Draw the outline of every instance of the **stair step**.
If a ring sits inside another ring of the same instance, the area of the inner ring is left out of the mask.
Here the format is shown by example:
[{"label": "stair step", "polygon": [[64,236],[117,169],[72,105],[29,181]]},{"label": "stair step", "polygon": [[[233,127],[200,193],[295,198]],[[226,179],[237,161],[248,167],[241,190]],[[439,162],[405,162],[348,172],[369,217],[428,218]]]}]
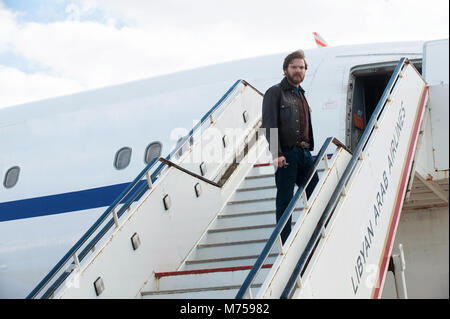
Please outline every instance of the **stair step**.
[{"label": "stair step", "polygon": [[[154,277],[159,279],[164,277],[183,276],[185,275],[202,274],[218,273],[229,272],[240,271],[251,270],[253,266],[248,265],[248,266],[235,267],[217,268],[200,269],[183,271],[160,272],[156,272]],[[264,269],[273,267],[272,266],[272,264],[264,264],[261,268]]]},{"label": "stair step", "polygon": [[[186,289],[180,289],[160,291],[154,291],[142,292],[141,295],[144,298],[149,297],[153,299],[161,298],[162,299],[233,299],[236,295],[241,285],[229,285],[227,286],[221,286],[200,288]],[[261,288],[262,284],[252,284],[250,288],[255,289]],[[256,290],[251,292],[255,295]]]},{"label": "stair step", "polygon": [[200,244],[197,246],[199,249],[204,248],[216,247],[233,246],[250,244],[257,243],[263,243],[267,242],[268,238],[263,238],[265,239],[246,240],[242,241],[228,242],[219,243],[205,244]]},{"label": "stair step", "polygon": [[[248,213],[265,211],[274,210],[275,208],[275,196],[268,198],[247,200],[233,201],[228,202],[221,214],[222,215],[240,213]],[[303,201],[299,200],[296,205],[296,207],[303,207]],[[294,188],[294,193],[298,189]]]},{"label": "stair step", "polygon": [[[216,217],[219,219],[229,219],[255,215],[271,214],[275,214],[275,209],[270,209],[272,210],[258,211],[246,212],[226,213],[221,214]],[[302,205],[298,205],[294,210],[295,211],[302,211],[303,209]]]},{"label": "stair step", "polygon": [[259,187],[252,189],[247,189],[239,191],[236,191],[230,199],[228,203],[228,204],[233,203],[239,202],[241,201],[256,200],[268,198],[275,198],[277,190],[276,187],[272,187],[268,188],[267,186],[261,186],[263,187]]},{"label": "stair step", "polygon": [[250,187],[240,188],[235,191],[237,192],[241,192],[254,191],[263,190],[272,189],[276,189],[276,185],[274,184],[272,185],[268,185],[258,186]]},{"label": "stair step", "polygon": [[265,174],[267,175],[257,177],[247,178],[244,179],[239,188],[245,189],[246,188],[256,187],[265,186],[276,186],[275,184],[275,180],[274,175],[273,175]]},{"label": "stair step", "polygon": [[273,164],[269,161],[271,160],[269,160],[265,161],[259,162],[253,165],[254,168],[259,167],[265,166],[269,166]]},{"label": "stair step", "polygon": [[[223,293],[219,293],[220,291],[233,290],[228,298],[234,298],[238,290],[241,286],[253,266],[247,265],[240,267],[214,268],[210,269],[200,269],[184,271],[159,272],[155,273],[155,279],[150,286],[144,288],[141,294],[142,297],[153,298],[160,298],[164,297],[171,298],[207,298],[218,298],[218,294],[223,297]],[[273,264],[264,264],[253,282],[252,288],[259,288],[270,270]]]},{"label": "stair step", "polygon": [[228,227],[213,229],[208,230],[207,232],[210,233],[229,232],[240,231],[255,229],[270,228],[272,228],[276,225],[274,224],[261,224],[259,225],[249,225],[234,227]]},{"label": "stair step", "polygon": [[[213,226],[214,229],[231,228],[262,224],[273,224],[276,222],[276,218],[275,209],[270,211],[257,212],[251,213],[231,214],[219,215],[215,222]],[[293,220],[296,220],[300,215],[303,210],[302,206],[294,209]]]},{"label": "stair step", "polygon": [[261,211],[247,212],[241,212],[233,213],[221,214],[216,217],[219,219],[229,219],[242,217],[247,216],[259,215],[268,214],[275,214],[275,210],[274,209],[272,210]]},{"label": "stair step", "polygon": [[227,205],[246,204],[250,203],[254,203],[270,201],[273,201],[277,198],[274,196],[269,196],[271,197],[266,197],[254,199],[246,199],[232,200],[227,203]]},{"label": "stair step", "polygon": [[235,213],[248,213],[258,211],[264,211],[271,210],[275,209],[275,200],[273,199],[274,200],[261,201],[242,203],[229,204],[225,206],[223,211],[222,214]]},{"label": "stair step", "polygon": [[[198,247],[191,257],[193,261],[194,260],[198,260],[215,259],[224,260],[234,258],[242,258],[242,256],[252,255],[256,255],[260,254],[264,247],[265,243],[260,241],[255,240],[251,240],[246,242],[238,247],[235,245],[223,245],[219,247],[215,246]],[[277,251],[273,251],[278,253],[278,248]]]},{"label": "stair step", "polygon": [[218,229],[213,229],[210,231],[208,231],[205,237],[200,244],[215,244],[228,242],[232,242],[254,240],[258,240],[262,239],[269,238],[274,228],[272,223],[272,226],[268,225],[267,227],[255,227],[243,229],[243,227],[230,227]]},{"label": "stair step", "polygon": [[[200,289],[233,285],[237,286],[242,284],[253,266],[247,265],[246,266],[236,267],[229,267],[205,269],[199,269],[183,271],[163,272],[159,272],[155,273],[155,281],[143,289],[143,291],[152,292],[184,289],[183,290],[200,288]],[[253,283],[262,283],[270,270],[273,264],[266,264],[261,267],[261,269]]]},{"label": "stair step", "polygon": [[260,166],[254,167],[252,168],[247,176],[248,177],[258,176],[263,175],[272,175],[272,177],[275,173],[275,167],[272,165],[258,165]]},{"label": "stair step", "polygon": [[[231,261],[247,259],[254,259],[260,256],[258,255],[260,254],[256,254],[252,255],[234,256],[230,257],[212,258],[199,259],[191,260],[186,261],[186,264],[191,265],[196,264],[218,262],[227,261]],[[278,256],[278,253],[274,253],[269,255],[270,256]]]},{"label": "stair step", "polygon": [[[245,199],[268,198],[270,197],[273,198],[276,196],[276,188],[274,176],[260,177],[255,176],[250,179],[245,179],[238,188],[228,204],[230,205],[238,203]],[[323,174],[323,170],[319,170],[318,173],[319,179]],[[297,186],[294,187],[294,194],[297,189]]]},{"label": "stair step", "polygon": [[[203,269],[212,268],[235,267],[253,265],[256,261],[260,254],[254,254],[256,255],[241,256],[225,258],[221,258],[198,260],[190,260],[186,261],[183,267],[183,270],[188,270]],[[271,253],[266,260],[265,263],[269,264],[273,264],[275,260],[278,256],[278,253]]]},{"label": "stair step", "polygon": [[271,177],[274,178],[274,173],[266,173],[264,174],[256,174],[252,175],[250,174],[245,177],[246,180],[257,179],[262,179]]}]

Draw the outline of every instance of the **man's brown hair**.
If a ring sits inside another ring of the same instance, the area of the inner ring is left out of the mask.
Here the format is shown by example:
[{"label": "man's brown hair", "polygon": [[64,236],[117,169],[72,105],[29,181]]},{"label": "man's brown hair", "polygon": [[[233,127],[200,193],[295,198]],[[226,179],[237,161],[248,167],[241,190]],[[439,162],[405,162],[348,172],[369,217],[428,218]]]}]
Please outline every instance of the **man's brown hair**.
[{"label": "man's brown hair", "polygon": [[287,56],[286,57],[283,64],[283,70],[286,71],[288,67],[288,65],[293,61],[291,60],[297,59],[299,58],[304,60],[305,64],[305,69],[307,70],[308,67],[305,59],[305,55],[303,50],[298,50],[291,53]]}]

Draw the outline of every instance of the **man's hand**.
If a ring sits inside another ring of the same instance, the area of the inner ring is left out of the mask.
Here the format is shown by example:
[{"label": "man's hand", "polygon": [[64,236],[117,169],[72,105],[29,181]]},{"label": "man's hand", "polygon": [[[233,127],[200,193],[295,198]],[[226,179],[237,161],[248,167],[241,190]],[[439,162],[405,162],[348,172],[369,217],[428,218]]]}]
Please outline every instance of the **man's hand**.
[{"label": "man's hand", "polygon": [[283,167],[286,163],[286,158],[284,156],[280,156],[282,157],[279,157],[273,160],[273,165],[280,168],[281,167]]}]

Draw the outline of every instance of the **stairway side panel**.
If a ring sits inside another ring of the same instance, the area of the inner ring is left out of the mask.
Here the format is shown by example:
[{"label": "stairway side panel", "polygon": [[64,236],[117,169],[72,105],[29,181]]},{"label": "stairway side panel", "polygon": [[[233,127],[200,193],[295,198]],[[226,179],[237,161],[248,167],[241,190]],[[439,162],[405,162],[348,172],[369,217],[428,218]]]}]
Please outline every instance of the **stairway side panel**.
[{"label": "stairway side panel", "polygon": [[[400,213],[415,147],[420,122],[427,94],[425,84],[412,67],[408,66],[392,92],[391,101],[386,107],[378,121],[378,129],[374,129],[363,153],[363,160],[359,163],[346,187],[346,195],[342,196],[327,227],[327,237],[322,241],[305,274],[308,294],[302,297],[327,298],[379,298]],[[293,297],[300,297],[299,291]]]}]

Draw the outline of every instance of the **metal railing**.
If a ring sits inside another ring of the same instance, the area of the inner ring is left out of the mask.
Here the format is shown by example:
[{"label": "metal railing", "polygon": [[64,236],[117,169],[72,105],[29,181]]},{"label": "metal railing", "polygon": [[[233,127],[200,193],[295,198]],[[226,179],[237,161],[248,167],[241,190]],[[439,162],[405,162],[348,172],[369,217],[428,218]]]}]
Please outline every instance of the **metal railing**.
[{"label": "metal railing", "polygon": [[334,211],[345,188],[359,161],[372,133],[377,126],[377,121],[384,109],[386,104],[389,100],[393,89],[405,65],[410,63],[406,58],[402,58],[397,65],[395,70],[392,75],[389,82],[384,91],[382,96],[373,113],[362,136],[355,149],[352,157],[336,187],[309,241],[290,277],[281,295],[281,299],[291,298],[298,279],[306,269],[310,259],[319,243],[322,233],[325,229]]},{"label": "metal railing", "polygon": [[271,251],[276,242],[283,251],[283,246],[281,238],[281,231],[282,231],[292,215],[295,207],[299,199],[302,198],[304,202],[304,207],[306,207],[307,200],[306,193],[306,189],[309,184],[318,170],[319,164],[322,160],[328,161],[327,150],[331,143],[335,144],[337,146],[347,148],[339,141],[332,137],[328,137],[323,144],[308,175],[308,179],[304,185],[299,186],[297,190],[276,226],[258,258],[240,288],[235,298],[240,299],[247,295],[248,297],[252,298],[250,287]]},{"label": "metal railing", "polygon": [[[193,136],[204,124],[210,125],[213,121],[213,115],[218,115],[222,105],[229,105],[224,103],[236,91],[239,84],[253,88],[255,91],[262,95],[260,92],[244,80],[238,80],[233,85],[222,97],[202,118],[181,141],[178,145],[165,159],[161,158],[153,158],[138,175],[116,199],[89,229],[61,259],[42,280],[29,294],[26,299],[35,298],[41,293],[40,298],[49,298],[64,282],[74,269],[80,269],[80,263],[89,253],[95,249],[95,245],[102,239],[113,226],[119,227],[119,221],[122,215],[129,209],[131,204],[142,196],[145,191],[152,188],[153,184],[167,167],[177,165],[169,161],[173,156],[182,150],[186,143],[192,144]],[[149,172],[154,169],[159,161],[163,162],[151,173]],[[124,204],[118,211],[117,208],[122,203]],[[142,180],[145,176],[147,181]],[[106,222],[103,228],[100,227]],[[108,220],[109,219],[112,215],[112,219]]]}]

